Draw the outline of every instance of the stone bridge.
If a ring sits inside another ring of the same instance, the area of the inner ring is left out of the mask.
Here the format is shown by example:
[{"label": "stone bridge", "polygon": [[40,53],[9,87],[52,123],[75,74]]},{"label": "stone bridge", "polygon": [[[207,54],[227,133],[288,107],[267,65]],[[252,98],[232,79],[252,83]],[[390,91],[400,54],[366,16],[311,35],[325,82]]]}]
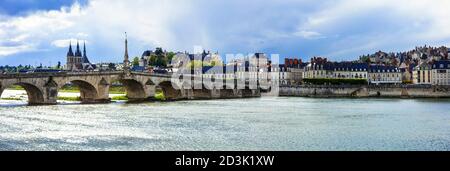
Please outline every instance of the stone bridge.
[{"label": "stone bridge", "polygon": [[130,101],[142,101],[154,97],[156,88],[161,88],[167,100],[200,99],[227,98],[252,97],[256,97],[260,96],[259,90],[253,90],[247,89],[239,90],[235,88],[229,89],[214,89],[210,90],[206,89],[194,89],[190,86],[185,86],[185,83],[174,83],[171,74],[163,74],[132,72],[129,73],[117,71],[118,72],[69,72],[47,73],[8,74],[0,75],[0,96],[5,89],[14,85],[18,85],[24,88],[27,92],[29,104],[38,105],[57,104],[58,90],[69,83],[79,86],[80,92],[80,96],[82,103],[106,103],[112,101],[109,97],[109,89],[112,83],[119,82],[125,87],[127,96]]}]

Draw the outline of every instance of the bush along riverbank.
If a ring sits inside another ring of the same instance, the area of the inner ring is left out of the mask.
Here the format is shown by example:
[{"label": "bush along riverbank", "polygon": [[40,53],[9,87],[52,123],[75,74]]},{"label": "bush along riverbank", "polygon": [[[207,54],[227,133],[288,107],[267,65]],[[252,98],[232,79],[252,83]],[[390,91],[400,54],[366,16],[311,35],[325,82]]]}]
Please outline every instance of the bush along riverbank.
[{"label": "bush along riverbank", "polygon": [[[121,86],[111,86],[109,90],[109,93],[112,94],[125,94],[126,92],[125,87]],[[80,91],[79,87],[75,86],[64,86],[58,91],[62,92],[71,93],[76,93],[80,92]]]},{"label": "bush along riverbank", "polygon": [[3,98],[0,98],[0,100],[16,101],[20,101],[24,99],[21,98],[11,97],[7,97]]}]

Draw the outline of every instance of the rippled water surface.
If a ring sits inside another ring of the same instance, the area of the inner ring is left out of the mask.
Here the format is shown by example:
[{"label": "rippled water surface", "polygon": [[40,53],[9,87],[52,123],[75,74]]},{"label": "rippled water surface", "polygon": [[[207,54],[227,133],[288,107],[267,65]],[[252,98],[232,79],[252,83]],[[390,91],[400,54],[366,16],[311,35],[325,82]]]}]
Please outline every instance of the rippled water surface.
[{"label": "rippled water surface", "polygon": [[450,100],[396,99],[330,99],[265,97],[252,99],[222,100],[132,104],[118,103],[95,105],[68,104],[51,106],[28,106],[21,102],[0,100],[0,150],[286,150],[290,151],[303,150],[450,150]]}]

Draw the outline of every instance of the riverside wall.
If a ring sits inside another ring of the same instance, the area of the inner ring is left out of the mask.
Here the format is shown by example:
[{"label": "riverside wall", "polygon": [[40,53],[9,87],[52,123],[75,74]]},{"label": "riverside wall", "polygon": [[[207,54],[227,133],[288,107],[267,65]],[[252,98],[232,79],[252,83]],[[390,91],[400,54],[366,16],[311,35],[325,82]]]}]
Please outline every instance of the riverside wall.
[{"label": "riverside wall", "polygon": [[379,97],[402,98],[450,98],[450,86],[443,86],[421,85],[382,85],[378,86],[374,85],[365,85],[361,86],[351,85],[301,85],[297,86],[281,86],[279,92],[280,96],[288,96],[311,97]]},{"label": "riverside wall", "polygon": [[244,98],[248,98],[261,97],[261,93],[259,89],[254,90],[248,89],[216,89],[212,90],[204,89],[191,89],[186,91],[181,95],[179,100],[197,100],[218,99],[229,99]]}]

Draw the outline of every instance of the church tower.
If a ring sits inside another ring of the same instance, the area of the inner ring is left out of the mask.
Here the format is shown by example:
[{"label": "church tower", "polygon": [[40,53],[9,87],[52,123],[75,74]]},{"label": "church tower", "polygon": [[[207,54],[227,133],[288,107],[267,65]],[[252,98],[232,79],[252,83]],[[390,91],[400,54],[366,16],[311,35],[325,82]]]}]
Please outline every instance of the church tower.
[{"label": "church tower", "polygon": [[67,59],[66,70],[73,71],[82,70],[83,68],[82,61],[83,57],[80,48],[79,43],[77,40],[77,44],[75,53],[73,53],[71,42],[70,41],[69,50],[67,54]]},{"label": "church tower", "polygon": [[67,54],[66,69],[67,70],[72,70],[73,68],[74,58],[74,54],[72,48],[71,42],[70,41],[69,50]]},{"label": "church tower", "polygon": [[[82,54],[80,48],[78,40],[77,42],[77,46],[75,54],[75,57],[77,57],[81,58],[82,56]],[[81,61],[82,60],[78,61],[81,62]]]},{"label": "church tower", "polygon": [[[69,50],[67,54],[67,57],[73,57],[74,56],[71,43],[70,41]],[[69,60],[68,59],[68,61],[69,61]]]}]

